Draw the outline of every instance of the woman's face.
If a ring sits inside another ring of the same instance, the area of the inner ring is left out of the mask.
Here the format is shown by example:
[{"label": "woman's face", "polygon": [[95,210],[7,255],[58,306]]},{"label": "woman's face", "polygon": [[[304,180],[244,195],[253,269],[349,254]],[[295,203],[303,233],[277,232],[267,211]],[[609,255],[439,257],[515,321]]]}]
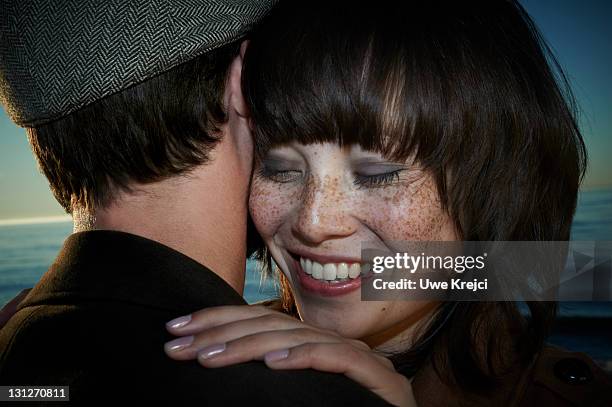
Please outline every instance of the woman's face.
[{"label": "woman's face", "polygon": [[334,143],[304,144],[294,143],[271,149],[261,161],[256,163],[249,204],[252,218],[276,262],[290,282],[301,317],[306,323],[336,331],[343,336],[362,339],[374,346],[386,343],[432,309],[433,304],[419,301],[360,301],[360,282],[361,243],[366,242],[380,246],[388,242],[402,240],[456,240],[456,234],[451,219],[441,207],[433,176],[410,161],[398,163],[389,161],[377,153],[366,151],[357,146],[341,147]]}]

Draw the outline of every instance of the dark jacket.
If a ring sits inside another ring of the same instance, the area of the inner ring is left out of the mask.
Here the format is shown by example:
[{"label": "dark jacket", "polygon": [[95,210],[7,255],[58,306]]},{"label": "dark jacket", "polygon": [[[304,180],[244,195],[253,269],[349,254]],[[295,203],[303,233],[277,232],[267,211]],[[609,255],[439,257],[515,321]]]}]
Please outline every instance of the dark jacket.
[{"label": "dark jacket", "polygon": [[520,407],[547,407],[596,406],[605,407],[612,406],[612,379],[586,354],[578,352],[572,352],[553,346],[546,346],[535,359],[531,368],[525,373],[523,381],[517,387],[515,394],[515,406]]},{"label": "dark jacket", "polygon": [[516,366],[510,369],[505,376],[499,378],[499,383],[493,388],[485,388],[482,394],[469,393],[441,380],[431,362],[426,363],[417,373],[412,383],[416,400],[419,407],[584,407],[612,407],[612,381],[607,373],[584,353],[572,352],[547,344],[526,366]]},{"label": "dark jacket", "polygon": [[70,400],[91,403],[133,401],[158,405],[267,405],[309,406],[334,405],[387,405],[377,396],[341,375],[306,370],[294,371],[273,371],[259,361],[217,369],[205,369],[195,361],[174,361],[165,356],[163,344],[173,337],[166,332],[165,322],[203,308],[221,305],[243,305],[246,301],[218,276],[199,263],[166,246],[138,236],[112,231],[94,231],[74,234],[68,238],[55,262],[19,306],[17,312],[0,332],[0,385],[70,385]]}]

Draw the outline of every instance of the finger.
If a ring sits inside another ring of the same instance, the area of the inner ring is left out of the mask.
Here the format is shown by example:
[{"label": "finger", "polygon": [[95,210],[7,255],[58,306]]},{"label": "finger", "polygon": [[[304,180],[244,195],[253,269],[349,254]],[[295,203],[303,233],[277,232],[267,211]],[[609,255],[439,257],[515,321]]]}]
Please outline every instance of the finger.
[{"label": "finger", "polygon": [[184,336],[192,334],[214,326],[226,324],[230,322],[257,317],[276,312],[263,306],[238,305],[240,306],[220,306],[203,309],[194,313],[176,318],[166,323],[167,330],[172,334]]},{"label": "finger", "polygon": [[374,357],[382,364],[389,369],[395,371],[395,367],[391,361],[391,360],[384,356],[373,352],[373,357]]},{"label": "finger", "polygon": [[374,392],[389,402],[396,405],[411,405],[413,399],[410,382],[403,376],[379,361],[374,353],[361,350],[346,343],[306,343],[293,348],[272,352],[264,357],[265,362],[271,369],[304,369],[309,368],[322,371],[344,374],[351,379]]},{"label": "finger", "polygon": [[278,313],[271,313],[254,318],[240,320],[227,323],[223,325],[212,327],[193,335],[176,339],[165,344],[165,352],[172,358],[176,360],[188,360],[196,358],[198,351],[212,346],[226,343],[250,335],[272,331],[282,331],[290,329],[296,329],[306,327],[302,322],[294,318]]},{"label": "finger", "polygon": [[362,341],[361,340],[344,338],[346,342],[354,346],[359,349],[366,351],[372,351],[369,345]]},{"label": "finger", "polygon": [[197,355],[198,362],[206,367],[220,367],[255,360],[263,360],[265,354],[280,349],[292,348],[309,342],[324,343],[342,343],[342,338],[306,328],[299,328],[280,331],[269,331],[245,336],[235,340],[226,343],[224,348],[220,351],[218,347],[206,348],[199,351]]}]

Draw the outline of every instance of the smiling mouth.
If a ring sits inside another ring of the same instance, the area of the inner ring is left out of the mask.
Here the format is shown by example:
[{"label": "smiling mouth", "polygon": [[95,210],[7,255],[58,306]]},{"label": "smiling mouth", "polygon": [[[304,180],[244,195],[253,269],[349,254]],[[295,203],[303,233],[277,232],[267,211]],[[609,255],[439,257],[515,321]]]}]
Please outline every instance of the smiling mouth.
[{"label": "smiling mouth", "polygon": [[331,282],[338,281],[346,281],[357,278],[361,275],[361,265],[358,263],[348,263],[344,262],[336,263],[325,263],[323,264],[304,257],[300,256],[299,261],[303,271],[313,279]]},{"label": "smiling mouth", "polygon": [[297,272],[299,282],[301,287],[308,291],[314,292],[321,295],[330,296],[341,295],[358,289],[361,285],[361,279],[367,276],[367,266],[359,262],[351,261],[343,261],[333,262],[326,259],[324,260],[320,258],[314,259],[293,253],[289,252]]}]

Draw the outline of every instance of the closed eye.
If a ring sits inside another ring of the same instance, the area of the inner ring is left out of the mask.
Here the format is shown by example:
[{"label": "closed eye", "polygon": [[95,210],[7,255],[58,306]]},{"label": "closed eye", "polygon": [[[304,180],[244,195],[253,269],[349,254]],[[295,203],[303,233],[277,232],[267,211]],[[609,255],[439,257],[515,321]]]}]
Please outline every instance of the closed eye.
[{"label": "closed eye", "polygon": [[360,188],[365,188],[380,187],[389,185],[399,181],[400,179],[400,173],[405,169],[398,169],[396,170],[378,174],[365,175],[361,174],[355,174],[354,184]]},{"label": "closed eye", "polygon": [[279,183],[286,183],[295,181],[299,180],[302,176],[302,171],[298,170],[280,170],[274,169],[263,165],[259,168],[258,175],[261,177],[268,180]]}]

